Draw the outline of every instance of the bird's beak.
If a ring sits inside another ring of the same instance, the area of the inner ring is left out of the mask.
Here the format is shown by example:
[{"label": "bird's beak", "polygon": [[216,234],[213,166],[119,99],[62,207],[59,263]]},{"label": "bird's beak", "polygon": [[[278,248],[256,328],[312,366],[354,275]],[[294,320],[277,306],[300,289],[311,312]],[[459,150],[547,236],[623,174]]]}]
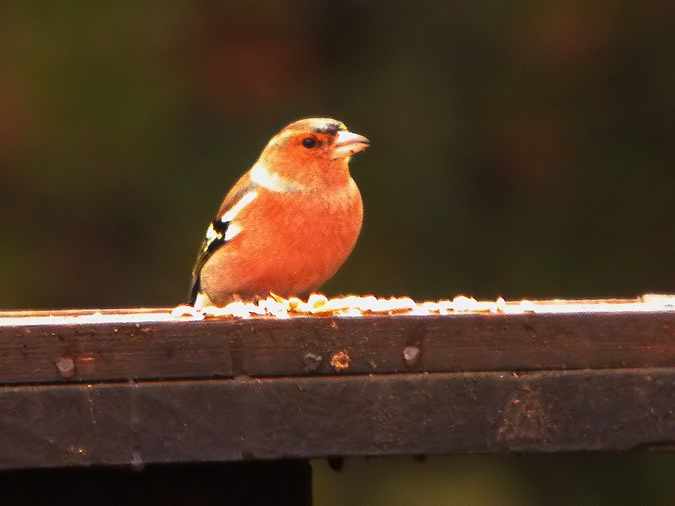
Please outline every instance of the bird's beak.
[{"label": "bird's beak", "polygon": [[369,147],[370,143],[369,139],[361,135],[344,130],[338,132],[333,148],[332,155],[333,159],[349,157],[362,151]]}]

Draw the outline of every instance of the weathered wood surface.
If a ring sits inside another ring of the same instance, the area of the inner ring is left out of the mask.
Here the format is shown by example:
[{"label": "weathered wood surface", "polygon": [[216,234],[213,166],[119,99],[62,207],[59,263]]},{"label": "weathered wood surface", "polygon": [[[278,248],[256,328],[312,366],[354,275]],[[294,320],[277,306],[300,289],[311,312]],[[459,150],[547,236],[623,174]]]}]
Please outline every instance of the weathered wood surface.
[{"label": "weathered wood surface", "polygon": [[[548,314],[455,314],[439,316],[372,316],[357,318],[318,317],[314,318],[184,321],[151,319],[135,321],[124,315],[114,322],[65,324],[4,324],[0,312],[0,384],[208,378],[294,376],[345,374],[382,374],[411,372],[499,371],[557,369],[665,367],[675,366],[675,311],[641,312]],[[336,362],[349,366],[336,371]]]},{"label": "weathered wood surface", "polygon": [[447,373],[298,378],[212,380],[81,385],[54,385],[7,387],[0,389],[0,469],[34,468],[102,464],[138,466],[149,462],[196,462],[318,457],[340,455],[417,455],[468,452],[618,450],[675,444],[675,371],[671,369],[620,370],[531,372],[527,373]]},{"label": "weathered wood surface", "polygon": [[644,308],[638,311],[505,314],[457,314],[429,316],[308,317],[285,319],[216,320],[194,321],[172,319],[166,311],[108,311],[99,316],[75,311],[53,316],[24,313],[0,314],[0,470],[100,465],[141,466],[146,463],[188,463],[362,455],[413,455],[467,452],[621,450],[645,447],[671,448],[675,441],[675,310],[651,311]]}]

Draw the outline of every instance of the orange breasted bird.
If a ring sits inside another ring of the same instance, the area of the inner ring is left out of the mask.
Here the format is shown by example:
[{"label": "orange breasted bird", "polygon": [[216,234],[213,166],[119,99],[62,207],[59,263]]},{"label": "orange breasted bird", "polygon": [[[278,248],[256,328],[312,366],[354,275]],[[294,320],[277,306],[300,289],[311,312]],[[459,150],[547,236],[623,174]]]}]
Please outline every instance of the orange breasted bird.
[{"label": "orange breasted bird", "polygon": [[227,194],[214,219],[207,228],[192,275],[189,302],[197,308],[213,305],[223,305],[238,297],[247,298],[266,297],[271,292],[285,297],[306,294],[317,289],[335,274],[354,248],[362,226],[363,210],[360,192],[349,171],[350,157],[366,149],[370,143],[366,137],[350,132],[343,123],[329,118],[308,118],[289,124],[271,139],[254,165],[238,181]]}]

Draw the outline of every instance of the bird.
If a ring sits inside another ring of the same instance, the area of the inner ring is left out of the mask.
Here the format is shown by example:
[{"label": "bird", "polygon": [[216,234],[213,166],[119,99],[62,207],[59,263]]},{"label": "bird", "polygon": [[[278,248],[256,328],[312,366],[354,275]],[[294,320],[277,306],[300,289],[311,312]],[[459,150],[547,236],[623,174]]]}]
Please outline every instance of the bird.
[{"label": "bird", "polygon": [[332,118],[304,118],[289,124],[271,138],[254,164],[227,193],[214,218],[208,226],[193,268],[188,303],[196,309],[212,306],[222,306],[234,300],[264,298],[271,294],[282,297],[301,296],[315,291],[335,274],[354,249],[362,227],[363,205],[360,191],[349,170],[350,158],[370,146],[370,139],[348,130],[345,124]]}]

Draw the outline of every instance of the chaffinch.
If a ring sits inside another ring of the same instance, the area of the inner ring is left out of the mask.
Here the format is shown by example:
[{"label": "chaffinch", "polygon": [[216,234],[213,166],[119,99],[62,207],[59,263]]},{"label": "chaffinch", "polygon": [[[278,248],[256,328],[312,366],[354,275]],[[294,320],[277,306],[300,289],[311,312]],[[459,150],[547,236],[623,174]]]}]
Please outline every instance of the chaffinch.
[{"label": "chaffinch", "polygon": [[285,297],[305,294],[316,289],[333,276],[353,250],[362,226],[363,210],[360,192],[349,171],[350,156],[365,150],[371,144],[366,137],[350,132],[343,123],[329,118],[310,118],[297,121],[285,127],[269,141],[256,163],[238,181],[227,194],[214,219],[209,225],[192,273],[190,303],[197,308],[213,305],[222,306],[237,297],[250,298],[265,297],[271,292]]}]

